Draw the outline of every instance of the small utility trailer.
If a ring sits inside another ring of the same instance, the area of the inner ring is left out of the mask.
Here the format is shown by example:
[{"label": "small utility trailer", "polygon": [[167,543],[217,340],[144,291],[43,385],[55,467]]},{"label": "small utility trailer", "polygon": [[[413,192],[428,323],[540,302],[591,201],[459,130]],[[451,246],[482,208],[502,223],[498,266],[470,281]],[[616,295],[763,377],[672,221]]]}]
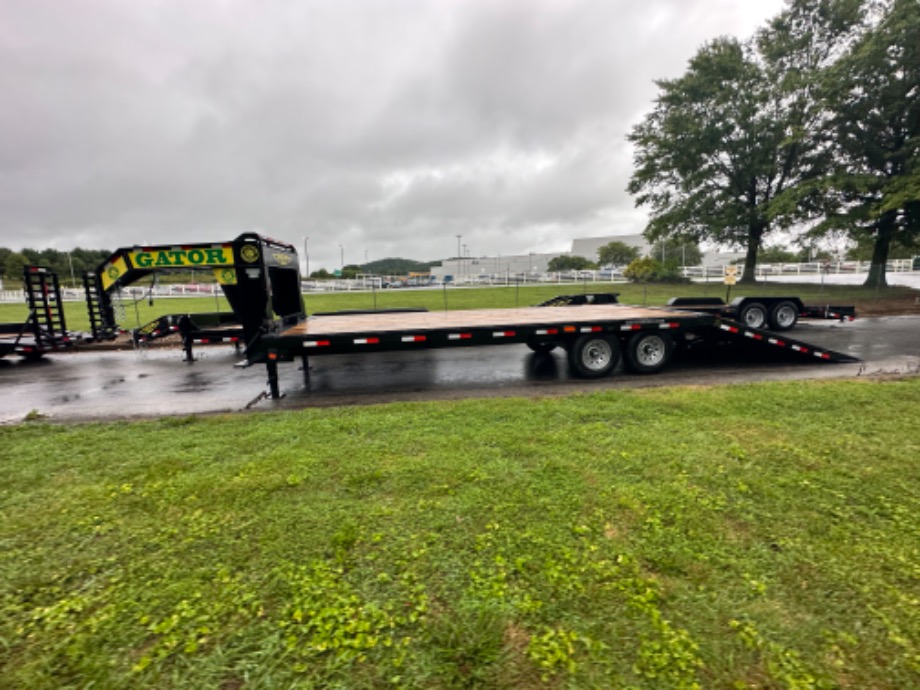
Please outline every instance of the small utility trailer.
[{"label": "small utility trailer", "polygon": [[14,323],[0,323],[0,358],[9,355],[17,355],[26,359],[38,359],[48,352],[70,349],[74,344],[67,331],[63,310],[59,283],[57,275],[47,268],[36,266],[26,266],[23,270],[23,285],[29,312],[27,321]]},{"label": "small utility trailer", "polygon": [[[249,232],[225,243],[120,248],[87,279],[88,305],[94,332],[102,335],[115,329],[113,296],[123,287],[156,271],[192,267],[212,270],[233,311],[234,318],[213,325],[214,329],[234,328],[245,345],[243,366],[266,364],[270,394],[280,398],[279,362],[302,361],[305,382],[309,380],[309,359],[314,356],[475,346],[524,344],[541,353],[564,347],[573,374],[586,378],[598,378],[610,374],[622,360],[626,368],[637,373],[654,373],[665,367],[679,348],[702,343],[748,345],[819,362],[853,362],[855,358],[763,330],[772,312],[782,315],[785,302],[793,304],[796,321],[806,308],[792,297],[773,302],[762,300],[767,321],[755,324],[743,307],[705,300],[696,308],[686,302],[657,308],[620,305],[614,293],[563,296],[535,307],[433,312],[414,310],[388,310],[305,315],[296,250],[292,245]],[[171,322],[152,327],[150,332],[179,325]],[[201,324],[187,333],[207,331],[209,326]]]},{"label": "small utility trailer", "polygon": [[740,296],[728,303],[717,297],[694,297],[672,298],[666,306],[682,310],[711,313],[740,322],[751,328],[768,328],[773,331],[780,332],[793,328],[800,318],[817,319],[854,320],[856,309],[852,306],[827,306],[806,305],[797,297],[788,296],[754,297]]},{"label": "small utility trailer", "polygon": [[163,315],[139,328],[132,330],[132,338],[135,344],[143,345],[173,335],[178,334],[181,339],[186,361],[190,362],[194,360],[193,348],[195,344],[232,343],[238,350],[243,341],[244,333],[235,314],[231,312],[201,312]]}]

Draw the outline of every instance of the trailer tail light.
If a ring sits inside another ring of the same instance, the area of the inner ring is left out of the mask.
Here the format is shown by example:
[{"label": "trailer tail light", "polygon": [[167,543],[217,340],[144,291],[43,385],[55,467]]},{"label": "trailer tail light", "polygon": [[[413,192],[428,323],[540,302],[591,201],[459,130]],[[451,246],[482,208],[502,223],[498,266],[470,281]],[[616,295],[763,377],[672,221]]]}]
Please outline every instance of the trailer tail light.
[{"label": "trailer tail light", "polygon": [[374,345],[379,344],[379,338],[375,337],[369,338],[362,338],[354,340],[354,344],[359,345]]},{"label": "trailer tail light", "polygon": [[448,335],[448,340],[467,340],[472,339],[472,333],[453,333]]},{"label": "trailer tail light", "polygon": [[592,326],[588,327],[582,327],[580,332],[585,333],[600,332],[603,330],[602,327],[598,326]]},{"label": "trailer tail light", "polygon": [[412,335],[408,336],[404,336],[401,338],[402,342],[424,342],[427,340],[427,336],[421,335]]},{"label": "trailer tail light", "polygon": [[514,331],[496,331],[492,333],[494,338],[514,337],[517,333]]},{"label": "trailer tail light", "polygon": [[330,345],[330,341],[326,340],[321,340],[317,341],[304,341],[304,347],[307,348],[328,347]]},{"label": "trailer tail light", "polygon": [[539,329],[535,331],[535,335],[557,335],[559,331],[557,328],[550,328],[548,329]]}]

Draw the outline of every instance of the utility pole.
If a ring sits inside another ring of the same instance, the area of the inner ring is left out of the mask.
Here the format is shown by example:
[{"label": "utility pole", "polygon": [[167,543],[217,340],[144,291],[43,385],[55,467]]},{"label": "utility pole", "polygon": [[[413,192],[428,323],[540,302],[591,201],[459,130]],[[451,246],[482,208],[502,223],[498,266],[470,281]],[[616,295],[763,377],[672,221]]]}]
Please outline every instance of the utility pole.
[{"label": "utility pole", "polygon": [[456,234],[457,242],[457,246],[458,276],[461,272],[462,264],[461,243],[462,235],[460,234]]},{"label": "utility pole", "polygon": [[305,278],[309,278],[310,273],[309,268],[309,264],[308,241],[309,237],[304,235],[303,239],[304,243],[305,270]]}]

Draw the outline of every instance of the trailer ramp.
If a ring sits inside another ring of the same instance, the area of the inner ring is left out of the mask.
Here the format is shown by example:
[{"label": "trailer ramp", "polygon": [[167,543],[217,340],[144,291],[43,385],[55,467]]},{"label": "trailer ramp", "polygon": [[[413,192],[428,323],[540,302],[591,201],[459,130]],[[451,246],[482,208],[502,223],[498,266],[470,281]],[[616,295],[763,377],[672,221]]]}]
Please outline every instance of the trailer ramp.
[{"label": "trailer ramp", "polygon": [[786,353],[790,355],[812,360],[816,359],[827,362],[844,363],[852,363],[861,361],[853,356],[782,335],[763,329],[757,329],[749,327],[739,322],[724,318],[717,318],[712,327],[717,329],[720,335],[738,343],[748,344],[775,353]]}]

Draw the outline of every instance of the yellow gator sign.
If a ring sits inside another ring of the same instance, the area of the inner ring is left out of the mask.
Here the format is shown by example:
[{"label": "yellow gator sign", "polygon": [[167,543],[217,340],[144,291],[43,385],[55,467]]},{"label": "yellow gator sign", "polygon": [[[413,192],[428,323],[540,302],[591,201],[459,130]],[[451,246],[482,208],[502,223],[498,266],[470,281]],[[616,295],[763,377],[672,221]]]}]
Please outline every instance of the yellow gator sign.
[{"label": "yellow gator sign", "polygon": [[[133,267],[140,269],[163,269],[181,267],[233,267],[233,253],[231,245],[213,245],[209,247],[184,249],[180,247],[152,250],[135,250],[127,253],[128,260]],[[103,289],[107,289],[126,273],[128,269],[123,257],[120,256],[105,267],[102,274]],[[235,284],[235,271],[222,271],[219,275],[215,269],[219,282],[226,284]]]},{"label": "yellow gator sign", "polygon": [[212,246],[210,247],[189,249],[175,248],[147,251],[135,251],[129,252],[129,257],[132,264],[138,268],[194,267],[199,266],[210,266],[229,265],[233,263],[232,246]]}]

